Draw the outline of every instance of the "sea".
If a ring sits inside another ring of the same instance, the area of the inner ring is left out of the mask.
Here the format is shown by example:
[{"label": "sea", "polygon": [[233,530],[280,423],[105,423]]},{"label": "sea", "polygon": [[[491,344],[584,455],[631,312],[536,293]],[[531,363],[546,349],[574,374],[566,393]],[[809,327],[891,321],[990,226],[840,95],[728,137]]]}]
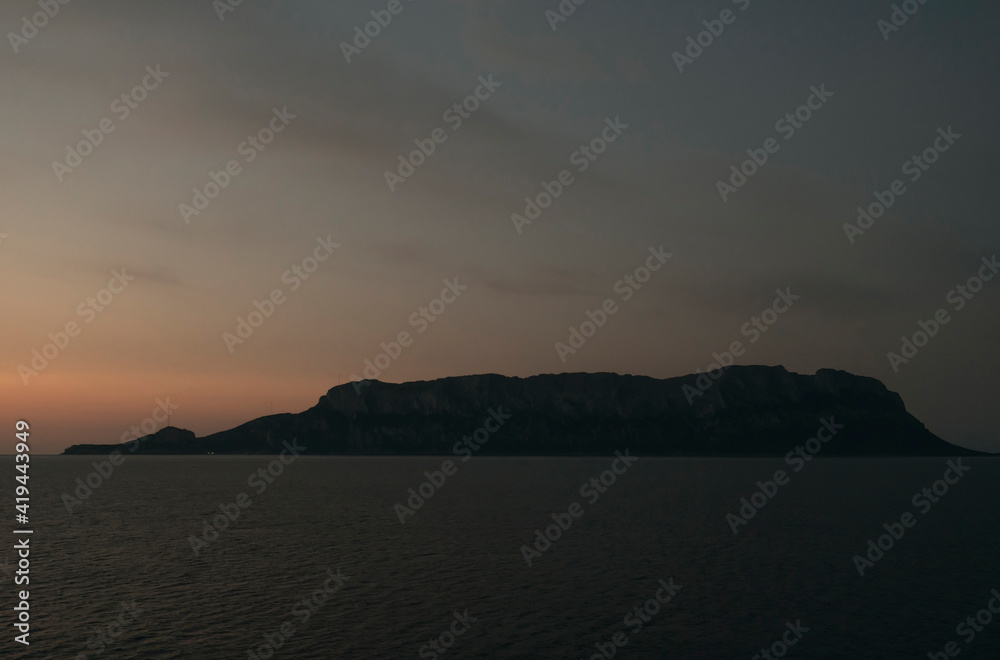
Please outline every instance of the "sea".
[{"label": "sea", "polygon": [[691,658],[999,658],[1000,642],[1000,461],[991,458],[847,459],[818,457],[793,464],[781,457],[748,459],[635,457],[623,446],[619,456],[522,458],[477,456],[379,457],[252,456],[123,456],[115,466],[100,456],[34,456],[30,466],[28,523],[16,523],[14,458],[4,456],[0,483],[7,502],[0,560],[4,620],[0,659],[388,659],[531,658],[621,660]]}]

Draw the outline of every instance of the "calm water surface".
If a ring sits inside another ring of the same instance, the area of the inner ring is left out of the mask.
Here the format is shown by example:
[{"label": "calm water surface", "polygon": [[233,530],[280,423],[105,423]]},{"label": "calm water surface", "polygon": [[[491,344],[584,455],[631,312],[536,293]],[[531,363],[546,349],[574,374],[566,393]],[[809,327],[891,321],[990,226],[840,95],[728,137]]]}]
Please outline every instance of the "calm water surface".
[{"label": "calm water surface", "polygon": [[[969,641],[955,627],[987,606],[1000,581],[1000,460],[964,460],[972,469],[925,513],[911,498],[946,473],[946,459],[812,460],[734,535],[726,516],[785,465],[782,459],[640,459],[602,492],[579,488],[612,466],[612,458],[474,458],[456,471],[403,525],[395,511],[445,458],[300,457],[270,483],[250,477],[274,457],[130,457],[70,513],[61,499],[92,471],[93,457],[34,457],[32,466],[31,647],[14,644],[8,615],[0,658],[253,658],[269,640],[281,644],[274,658],[590,658],[621,632],[615,658],[747,658],[781,640],[787,623],[805,628],[786,658],[925,658],[954,641],[963,658],[1000,658],[1000,614]],[[861,577],[852,558],[908,511],[917,522]],[[545,551],[528,565],[520,549],[576,501],[583,512]],[[232,511],[241,492],[251,503],[196,556],[190,542],[225,505]],[[681,587],[665,605],[655,601],[660,579]],[[13,462],[7,457],[0,480],[6,493],[13,493]],[[338,571],[347,578],[335,593],[324,596],[322,589]],[[12,613],[14,588],[6,574],[3,603]],[[122,602],[133,603],[139,610],[121,626]],[[0,557],[11,571],[16,559],[11,542]],[[451,646],[438,655],[429,641]]]}]

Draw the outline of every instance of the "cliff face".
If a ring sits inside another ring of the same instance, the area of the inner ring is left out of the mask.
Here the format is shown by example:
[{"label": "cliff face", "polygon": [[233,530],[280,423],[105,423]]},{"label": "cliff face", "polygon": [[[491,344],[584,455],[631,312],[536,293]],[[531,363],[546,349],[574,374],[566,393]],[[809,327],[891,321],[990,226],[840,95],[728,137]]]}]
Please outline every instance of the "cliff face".
[{"label": "cliff face", "polygon": [[481,428],[494,429],[478,454],[606,454],[625,447],[640,455],[783,455],[816,434],[824,418],[842,426],[833,440],[823,445],[822,455],[956,455],[972,453],[938,439],[907,411],[900,397],[875,379],[825,369],[812,376],[791,373],[780,367],[736,366],[725,369],[717,380],[694,375],[664,380],[606,373],[542,375],[521,379],[489,374],[399,384],[365,381],[358,392],[354,383],[332,388],[315,406],[299,414],[272,415],[196,440],[193,435],[169,444],[140,440],[136,453],[277,453],[285,440],[297,438],[309,453],[360,454],[451,454],[455,444]]}]

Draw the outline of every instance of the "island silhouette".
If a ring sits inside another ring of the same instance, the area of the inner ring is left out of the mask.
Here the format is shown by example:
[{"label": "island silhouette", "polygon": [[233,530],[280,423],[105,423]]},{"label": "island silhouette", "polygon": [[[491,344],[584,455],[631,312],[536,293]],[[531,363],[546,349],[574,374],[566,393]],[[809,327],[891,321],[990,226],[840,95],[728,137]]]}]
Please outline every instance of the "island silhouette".
[{"label": "island silhouette", "polygon": [[225,431],[198,438],[193,432],[169,426],[128,444],[72,445],[63,454],[104,454],[116,451],[139,454],[277,454],[294,440],[303,454],[352,455],[608,455],[627,448],[636,454],[670,456],[783,456],[797,446],[810,444],[810,453],[826,456],[946,456],[981,455],[938,438],[907,411],[901,397],[876,379],[825,368],[812,375],[793,374],[781,366],[730,366],[718,371],[664,379],[609,373],[544,374],[523,378],[489,374],[448,377],[435,380],[395,383],[367,380],[335,386],[304,412],[266,415]]}]

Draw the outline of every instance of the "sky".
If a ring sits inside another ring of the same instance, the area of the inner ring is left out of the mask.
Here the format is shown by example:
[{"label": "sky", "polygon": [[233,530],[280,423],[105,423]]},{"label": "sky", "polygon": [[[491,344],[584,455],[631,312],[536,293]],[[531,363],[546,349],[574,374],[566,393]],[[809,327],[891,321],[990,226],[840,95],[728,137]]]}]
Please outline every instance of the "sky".
[{"label": "sky", "polygon": [[806,3],[716,0],[712,2],[342,2],[70,2],[43,16],[38,2],[13,0],[0,6],[3,129],[0,133],[0,262],[5,320],[0,329],[0,425],[29,420],[36,453],[56,453],[73,443],[110,443],[171,408],[171,423],[205,436],[270,412],[304,411],[331,387],[364,376],[395,383],[485,372],[524,377],[541,373],[613,371],[664,378],[707,370],[739,341],[737,364],[781,365],[800,374],[831,367],[881,379],[933,433],[964,447],[999,452],[997,390],[1000,278],[993,279],[999,242],[996,209],[999,7],[989,2],[907,4],[912,16],[881,2]]}]

